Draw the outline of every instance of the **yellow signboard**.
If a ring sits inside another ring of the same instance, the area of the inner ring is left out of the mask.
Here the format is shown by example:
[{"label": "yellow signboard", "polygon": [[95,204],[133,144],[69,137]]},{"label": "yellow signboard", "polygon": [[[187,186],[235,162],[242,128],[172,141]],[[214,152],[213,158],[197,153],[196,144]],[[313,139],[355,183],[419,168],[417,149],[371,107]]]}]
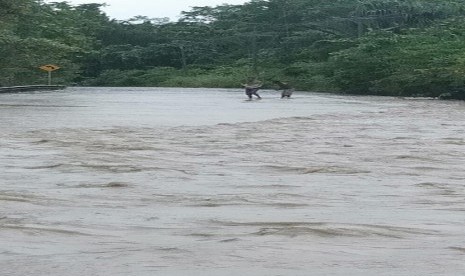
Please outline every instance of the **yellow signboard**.
[{"label": "yellow signboard", "polygon": [[45,71],[51,72],[56,70],[60,69],[60,67],[56,65],[48,64],[46,65],[40,66],[39,68]]}]

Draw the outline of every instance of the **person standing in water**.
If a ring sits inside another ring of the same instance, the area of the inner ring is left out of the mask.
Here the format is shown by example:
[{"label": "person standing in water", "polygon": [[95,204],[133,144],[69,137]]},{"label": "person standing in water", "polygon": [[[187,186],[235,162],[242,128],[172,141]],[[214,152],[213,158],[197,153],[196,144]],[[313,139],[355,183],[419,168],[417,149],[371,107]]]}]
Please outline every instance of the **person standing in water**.
[{"label": "person standing in water", "polygon": [[273,82],[279,87],[278,90],[282,90],[281,93],[281,98],[287,97],[289,99],[295,90],[294,88],[287,83],[276,80],[276,81]]},{"label": "person standing in water", "polygon": [[261,99],[261,96],[257,93],[258,91],[261,87],[263,85],[261,81],[259,81],[255,78],[252,78],[248,80],[246,84],[242,84],[242,85],[245,89],[245,92],[249,99],[250,100],[252,100],[252,95],[254,95],[259,99]]}]

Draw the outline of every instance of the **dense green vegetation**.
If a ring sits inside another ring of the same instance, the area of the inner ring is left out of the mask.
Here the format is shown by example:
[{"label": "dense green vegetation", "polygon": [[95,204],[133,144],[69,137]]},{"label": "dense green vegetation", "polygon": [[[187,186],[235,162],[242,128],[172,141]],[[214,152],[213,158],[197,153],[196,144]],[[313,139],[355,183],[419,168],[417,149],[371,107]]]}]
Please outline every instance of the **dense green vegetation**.
[{"label": "dense green vegetation", "polygon": [[37,68],[42,64],[55,64],[63,68],[53,73],[57,83],[96,86],[175,86],[198,87],[237,87],[249,76],[257,76],[271,86],[272,80],[279,79],[293,83],[297,89],[363,94],[465,98],[465,0],[253,0],[243,5],[222,5],[215,7],[195,7],[185,12],[177,22],[140,16],[123,21],[111,19],[103,13],[101,4],[70,5],[66,2],[45,3],[35,0],[0,0],[0,85],[38,84],[46,82],[46,74]]}]

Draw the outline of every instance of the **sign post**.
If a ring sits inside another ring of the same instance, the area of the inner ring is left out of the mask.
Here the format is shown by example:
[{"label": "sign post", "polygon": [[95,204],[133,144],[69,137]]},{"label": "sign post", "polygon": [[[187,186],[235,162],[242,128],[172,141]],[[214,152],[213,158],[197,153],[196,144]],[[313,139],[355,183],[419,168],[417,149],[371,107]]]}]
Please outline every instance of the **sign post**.
[{"label": "sign post", "polygon": [[54,71],[60,69],[60,67],[56,65],[48,64],[46,65],[40,66],[39,68],[43,70],[48,72],[48,85],[51,85],[52,81],[52,74],[51,76],[52,71]]}]

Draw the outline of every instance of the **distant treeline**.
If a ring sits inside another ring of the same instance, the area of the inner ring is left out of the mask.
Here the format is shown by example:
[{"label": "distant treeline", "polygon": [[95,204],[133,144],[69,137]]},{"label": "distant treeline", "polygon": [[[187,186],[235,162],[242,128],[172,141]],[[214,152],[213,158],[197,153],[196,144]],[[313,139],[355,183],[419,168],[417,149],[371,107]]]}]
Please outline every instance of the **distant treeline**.
[{"label": "distant treeline", "polygon": [[62,68],[53,73],[55,83],[95,86],[173,86],[196,87],[238,87],[248,76],[256,76],[270,86],[277,79],[292,83],[297,89],[360,94],[465,98],[465,0],[455,0],[253,0],[242,5],[222,5],[214,7],[195,7],[184,13],[176,23],[164,18],[148,18],[140,15],[125,21],[111,19],[103,12],[101,4],[86,4],[73,6],[66,2],[45,3],[35,0],[0,0],[0,85],[4,86],[46,83],[47,75],[37,67],[46,64],[56,64]]}]

